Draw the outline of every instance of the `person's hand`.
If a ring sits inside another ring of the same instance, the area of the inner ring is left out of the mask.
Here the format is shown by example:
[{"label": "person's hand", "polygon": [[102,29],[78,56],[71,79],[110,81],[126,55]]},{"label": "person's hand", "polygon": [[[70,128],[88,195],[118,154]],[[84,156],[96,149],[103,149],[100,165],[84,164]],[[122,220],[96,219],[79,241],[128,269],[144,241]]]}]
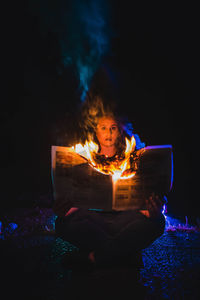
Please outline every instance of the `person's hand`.
[{"label": "person's hand", "polygon": [[67,216],[78,210],[80,208],[75,207],[71,207],[67,212],[65,215],[66,216]]},{"label": "person's hand", "polygon": [[162,196],[157,195],[154,193],[153,192],[147,200],[146,198],[146,206],[149,213],[149,217],[152,218],[156,218],[160,216],[162,214],[163,206],[165,202],[164,197]]}]

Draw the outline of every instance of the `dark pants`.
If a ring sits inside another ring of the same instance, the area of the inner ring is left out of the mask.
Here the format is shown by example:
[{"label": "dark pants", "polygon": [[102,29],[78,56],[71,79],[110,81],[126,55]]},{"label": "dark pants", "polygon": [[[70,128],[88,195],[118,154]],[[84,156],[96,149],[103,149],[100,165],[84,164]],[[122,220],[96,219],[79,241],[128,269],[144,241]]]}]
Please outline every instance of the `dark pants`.
[{"label": "dark pants", "polygon": [[80,209],[70,215],[65,217],[58,217],[55,224],[56,234],[65,240],[76,246],[81,250],[89,253],[94,250],[96,261],[102,262],[103,260],[104,262],[130,256],[149,246],[153,241],[163,234],[165,226],[165,219],[162,214],[159,219],[150,219],[143,215],[138,211],[129,210],[125,211],[103,212],[91,211],[83,209]]}]

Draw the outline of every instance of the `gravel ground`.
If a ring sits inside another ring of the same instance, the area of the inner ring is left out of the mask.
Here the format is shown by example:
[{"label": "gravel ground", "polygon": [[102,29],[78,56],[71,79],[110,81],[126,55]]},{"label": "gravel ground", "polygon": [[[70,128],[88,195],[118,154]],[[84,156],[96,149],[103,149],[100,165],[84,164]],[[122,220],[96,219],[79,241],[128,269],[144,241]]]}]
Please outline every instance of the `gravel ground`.
[{"label": "gravel ground", "polygon": [[5,214],[1,221],[2,223],[0,239],[1,269],[2,280],[1,292],[5,292],[7,296],[5,299],[12,299],[18,295],[22,298],[31,299],[59,300],[64,299],[85,299],[87,294],[87,299],[182,299],[189,299],[191,300],[200,299],[200,280],[199,276],[200,266],[200,233],[199,226],[195,226],[189,225],[186,218],[186,225],[179,220],[171,217],[167,217],[167,226],[164,234],[149,247],[143,251],[143,257],[144,267],[139,270],[127,267],[97,270],[91,273],[84,271],[79,273],[63,268],[60,262],[64,254],[68,251],[72,251],[76,248],[69,243],[55,236],[54,231],[54,226],[55,216],[51,208],[42,208],[38,206],[33,208],[21,208],[9,213]]}]

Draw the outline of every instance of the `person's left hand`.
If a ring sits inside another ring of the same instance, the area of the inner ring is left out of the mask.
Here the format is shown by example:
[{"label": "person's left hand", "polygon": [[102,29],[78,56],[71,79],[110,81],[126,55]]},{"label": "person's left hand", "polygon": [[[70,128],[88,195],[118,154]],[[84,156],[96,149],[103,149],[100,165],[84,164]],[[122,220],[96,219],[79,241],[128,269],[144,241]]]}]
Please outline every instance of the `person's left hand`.
[{"label": "person's left hand", "polygon": [[146,199],[146,203],[147,209],[149,212],[149,217],[151,218],[155,218],[159,217],[162,213],[164,202],[165,204],[164,196],[160,196],[155,194],[156,193],[152,193],[148,199]]}]

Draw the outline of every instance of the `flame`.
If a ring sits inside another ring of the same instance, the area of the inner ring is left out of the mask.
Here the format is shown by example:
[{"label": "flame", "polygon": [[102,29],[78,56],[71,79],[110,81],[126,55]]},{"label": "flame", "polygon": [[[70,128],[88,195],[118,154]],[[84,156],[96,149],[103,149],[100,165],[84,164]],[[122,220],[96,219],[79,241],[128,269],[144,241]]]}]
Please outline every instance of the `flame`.
[{"label": "flame", "polygon": [[99,148],[97,144],[92,141],[88,142],[87,140],[84,145],[84,146],[81,144],[80,143],[75,145],[76,146],[72,146],[72,150],[74,150],[74,151],[88,160],[91,165],[95,166],[95,162],[92,157],[92,153],[97,153]]},{"label": "flame", "polygon": [[101,164],[96,162],[94,157],[98,152],[99,146],[95,143],[92,141],[86,141],[84,145],[80,144],[81,143],[74,145],[76,146],[71,147],[71,149],[83,157],[87,159],[89,164],[96,170],[102,174],[111,175],[114,182],[115,182],[119,179],[127,179],[132,178],[135,174],[137,172],[131,171],[130,158],[130,154],[135,150],[136,142],[134,136],[132,136],[130,140],[127,137],[125,140],[126,144],[126,148],[124,154],[124,158],[120,160],[116,160],[116,162],[110,162],[108,165],[104,166]]}]

